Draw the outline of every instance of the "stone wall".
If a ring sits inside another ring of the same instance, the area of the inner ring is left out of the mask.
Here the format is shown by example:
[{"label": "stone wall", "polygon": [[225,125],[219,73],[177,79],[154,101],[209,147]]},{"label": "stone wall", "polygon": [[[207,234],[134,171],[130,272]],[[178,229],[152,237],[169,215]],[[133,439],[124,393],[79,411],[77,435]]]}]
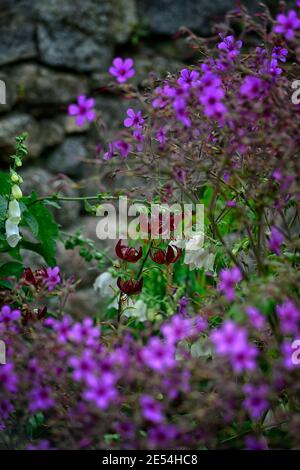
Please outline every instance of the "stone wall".
[{"label": "stone wall", "polygon": [[[82,159],[94,159],[96,144],[105,143],[121,125],[128,103],[107,92],[103,86],[109,79],[107,71],[113,57],[120,54],[134,57],[136,71],[135,83],[144,84],[150,71],[163,78],[167,70],[171,72],[178,70],[184,62],[193,60],[193,53],[182,40],[174,41],[171,37],[183,25],[202,35],[208,35],[214,22],[222,19],[223,14],[235,5],[235,0],[1,0],[0,25],[0,79],[5,82],[7,89],[7,105],[0,104],[0,167],[7,167],[9,155],[13,152],[15,136],[26,130],[29,134],[29,159],[23,171],[25,192],[35,190],[45,195],[58,190],[72,196],[100,191],[117,185],[116,180],[106,179],[102,166],[97,174],[94,165],[83,164]],[[67,105],[75,100],[79,93],[96,96],[99,113],[98,130],[93,126],[78,129],[66,113]],[[95,238],[95,219],[82,218],[82,208],[78,202],[63,205],[57,216],[64,229],[72,232],[82,226],[86,235]],[[98,272],[90,272],[78,255],[70,257],[60,245],[59,260],[67,273],[76,272],[82,279],[82,286],[86,287]],[[86,185],[78,182],[94,173],[94,180]],[[253,7],[258,3],[247,0],[247,4]]]}]

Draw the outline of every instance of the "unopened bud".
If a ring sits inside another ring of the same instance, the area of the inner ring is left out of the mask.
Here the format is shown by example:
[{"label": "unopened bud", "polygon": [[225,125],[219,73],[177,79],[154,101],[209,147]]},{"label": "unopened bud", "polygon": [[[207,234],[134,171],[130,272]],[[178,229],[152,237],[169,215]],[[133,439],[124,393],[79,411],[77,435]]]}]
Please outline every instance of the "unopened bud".
[{"label": "unopened bud", "polygon": [[12,186],[12,194],[13,198],[17,200],[22,198],[23,195],[21,190],[19,186],[15,184],[15,185]]},{"label": "unopened bud", "polygon": [[21,212],[19,202],[18,204],[17,200],[14,199],[9,202],[8,215],[8,217],[12,222],[17,224],[20,222],[21,218]]}]

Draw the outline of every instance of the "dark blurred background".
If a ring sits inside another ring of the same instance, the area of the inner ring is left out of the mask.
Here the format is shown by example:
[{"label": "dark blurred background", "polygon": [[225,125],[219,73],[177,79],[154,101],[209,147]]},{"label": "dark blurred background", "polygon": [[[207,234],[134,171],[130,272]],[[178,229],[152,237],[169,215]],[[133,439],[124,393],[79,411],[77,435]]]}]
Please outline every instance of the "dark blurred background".
[{"label": "dark blurred background", "polygon": [[[105,87],[110,78],[106,70],[117,55],[134,57],[136,73],[133,82],[141,87],[147,86],[149,78],[164,77],[166,73],[178,71],[186,63],[191,63],[197,59],[194,52],[187,44],[185,38],[175,35],[183,25],[201,36],[209,36],[215,23],[222,21],[227,11],[239,4],[234,0],[0,0],[0,79],[5,82],[7,89],[7,105],[0,105],[0,167],[7,168],[9,155],[13,153],[15,136],[24,131],[29,133],[29,157],[22,170],[25,194],[35,190],[43,196],[59,190],[70,197],[113,189],[119,185],[133,187],[133,181],[129,179],[107,176],[105,166],[99,164],[97,173],[95,167],[97,145],[107,143],[121,126],[128,103]],[[58,261],[68,275],[74,272],[82,279],[81,289],[70,309],[94,309],[90,286],[98,271],[87,271],[87,265],[80,257],[71,255],[60,244],[58,256]],[[84,216],[80,202],[64,203],[57,217],[64,230],[72,233],[82,226],[85,235],[95,239],[95,218]],[[98,124],[80,128],[75,126],[72,118],[67,116],[67,105],[75,101],[79,93],[96,97],[99,115]],[[243,0],[243,4],[254,10],[259,8],[259,2]],[[269,0],[269,4],[275,7],[281,2]],[[40,264],[42,260],[27,260],[32,263]]]}]

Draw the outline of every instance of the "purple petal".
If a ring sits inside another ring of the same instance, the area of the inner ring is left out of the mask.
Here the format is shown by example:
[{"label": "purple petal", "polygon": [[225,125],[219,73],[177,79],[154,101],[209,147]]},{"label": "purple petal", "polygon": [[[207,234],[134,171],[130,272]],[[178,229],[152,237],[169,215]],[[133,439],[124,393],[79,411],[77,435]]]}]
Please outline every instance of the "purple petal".
[{"label": "purple petal", "polygon": [[79,107],[77,105],[73,104],[72,104],[68,106],[68,113],[70,116],[74,116],[78,114],[79,114]]}]

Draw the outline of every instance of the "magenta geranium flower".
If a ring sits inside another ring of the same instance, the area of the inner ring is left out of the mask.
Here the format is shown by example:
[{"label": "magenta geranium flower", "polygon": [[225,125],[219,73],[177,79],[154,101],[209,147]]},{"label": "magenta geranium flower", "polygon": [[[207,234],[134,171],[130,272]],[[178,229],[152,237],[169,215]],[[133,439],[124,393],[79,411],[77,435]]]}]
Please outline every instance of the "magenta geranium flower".
[{"label": "magenta geranium flower", "polygon": [[114,76],[119,83],[123,83],[125,82],[130,78],[135,75],[135,71],[133,68],[133,63],[134,65],[133,59],[129,58],[123,59],[118,57],[113,60],[113,64],[109,69],[109,73]]},{"label": "magenta geranium flower", "polygon": [[127,111],[127,116],[128,116],[124,121],[124,126],[127,127],[132,127],[139,128],[143,126],[144,120],[142,117],[142,112],[140,111],[136,112],[131,108],[130,107]]},{"label": "magenta geranium flower", "polygon": [[198,72],[194,70],[191,71],[185,68],[183,69],[182,69],[180,73],[180,77],[178,78],[177,83],[182,87],[187,90],[196,84],[199,77],[199,72]]},{"label": "magenta geranium flower", "polygon": [[249,99],[250,100],[252,100],[259,97],[264,89],[264,82],[259,78],[251,76],[246,76],[248,77],[245,77],[244,81],[240,89],[240,92],[242,96]]},{"label": "magenta geranium flower", "polygon": [[140,403],[142,410],[142,412],[145,418],[146,419],[154,423],[158,423],[163,422],[165,418],[162,409],[162,405],[158,402],[152,397],[148,395],[145,394],[140,396]]},{"label": "magenta geranium flower", "polygon": [[293,301],[288,300],[281,304],[277,306],[276,311],[280,321],[281,331],[285,334],[296,334],[299,332],[300,316],[300,312],[299,308],[295,305]]},{"label": "magenta geranium flower", "polygon": [[121,139],[114,142],[114,147],[119,153],[122,158],[126,158],[129,154],[131,152],[132,148],[131,144]]},{"label": "magenta geranium flower", "polygon": [[51,268],[47,268],[47,276],[44,281],[48,289],[48,291],[53,291],[56,285],[60,283],[61,282],[61,278],[59,274],[60,272],[60,268],[56,266],[57,267]]},{"label": "magenta geranium flower", "polygon": [[271,251],[272,251],[278,256],[280,256],[281,252],[280,249],[282,244],[284,240],[284,237],[282,233],[274,226],[271,230],[271,234],[270,235],[268,244]]},{"label": "magenta geranium flower", "polygon": [[282,34],[287,40],[291,40],[294,39],[295,35],[295,31],[300,28],[300,20],[297,14],[294,10],[290,10],[287,14],[288,15],[280,14],[278,15],[276,19],[277,23],[274,27],[274,32],[280,34]]},{"label": "magenta geranium flower", "polygon": [[231,269],[225,269],[220,272],[220,280],[218,285],[218,289],[219,291],[224,293],[228,301],[230,301],[234,300],[235,296],[235,285],[242,280],[242,275],[241,271],[238,267],[234,267]]},{"label": "magenta geranium flower", "polygon": [[264,384],[256,385],[250,384],[246,384],[243,388],[246,398],[243,404],[246,409],[250,415],[252,419],[256,420],[260,418],[264,412],[268,409],[269,403],[267,397],[269,391],[269,387]]},{"label": "magenta geranium flower", "polygon": [[76,116],[75,121],[78,126],[83,126],[86,121],[91,122],[96,119],[96,113],[94,109],[95,104],[95,100],[92,98],[88,98],[84,95],[80,95],[77,99],[77,104],[70,104],[68,108],[68,114],[71,116]]},{"label": "magenta geranium flower", "polygon": [[240,40],[235,41],[235,40],[234,36],[228,36],[224,38],[223,38],[222,42],[218,44],[218,49],[226,53],[228,58],[232,60],[233,59],[238,55],[240,54],[240,50],[242,46],[242,41]]},{"label": "magenta geranium flower", "polygon": [[0,322],[7,323],[5,324],[10,323],[10,322],[19,320],[21,318],[21,314],[20,310],[14,309],[13,311],[8,305],[4,305],[1,310],[0,313]]}]

